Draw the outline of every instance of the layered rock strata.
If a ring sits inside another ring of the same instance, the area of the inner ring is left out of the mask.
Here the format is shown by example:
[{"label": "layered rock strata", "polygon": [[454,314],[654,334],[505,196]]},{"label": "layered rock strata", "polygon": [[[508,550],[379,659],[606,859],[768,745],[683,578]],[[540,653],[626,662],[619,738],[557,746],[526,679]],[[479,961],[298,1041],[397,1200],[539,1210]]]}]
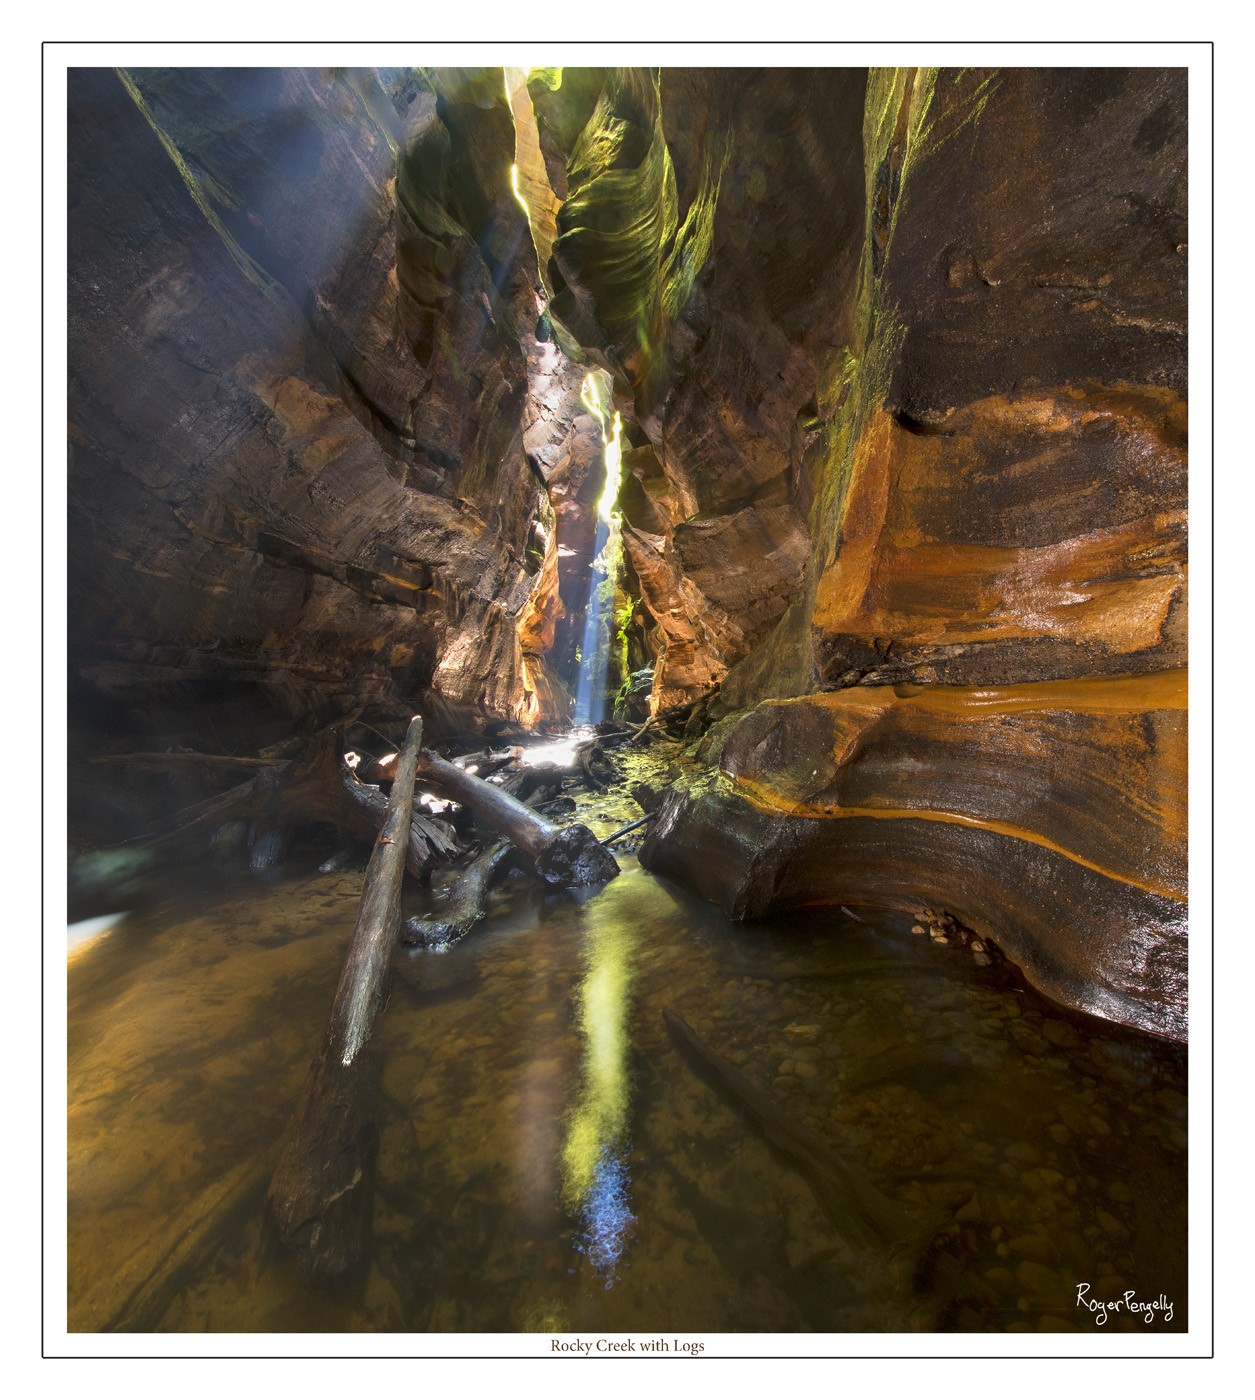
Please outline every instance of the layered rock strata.
[{"label": "layered rock strata", "polygon": [[[228,694],[301,725],[364,709],[404,714],[421,704],[434,720],[559,718],[566,700],[545,667],[558,600],[553,516],[543,463],[551,442],[573,436],[571,386],[559,389],[557,409],[529,401],[529,368],[541,355],[535,252],[509,180],[516,138],[499,75],[246,70],[81,70],[70,75],[70,648],[74,683],[90,705],[112,698],[134,714],[188,715]],[[593,454],[565,451],[565,474],[578,480]]]},{"label": "layered rock strata", "polygon": [[1186,688],[1182,670],[1109,677],[979,688],[946,685],[861,687],[759,706],[730,727],[717,771],[670,797],[641,856],[652,867],[683,878],[740,918],[813,905],[873,905],[915,912],[928,902],[942,905],[964,925],[996,941],[1041,990],[1070,1005],[1162,1034],[1183,1038],[1186,1022]]},{"label": "layered rock strata", "polygon": [[811,548],[802,464],[814,417],[816,387],[829,357],[848,340],[863,221],[861,140],[866,74],[860,70],[777,72],[726,70],[565,70],[537,73],[528,81],[551,181],[562,197],[550,269],[554,314],[616,375],[633,451],[624,454],[623,542],[638,581],[656,657],[655,705],[663,707],[699,696],[768,636],[799,587]]},{"label": "layered rock strata", "polygon": [[677,793],[641,854],[646,863],[688,879],[739,917],[822,902],[946,908],[1006,948],[1041,989],[1073,1006],[1179,1039],[1186,1035],[1185,739],[1187,538],[1185,79],[1179,72],[948,72],[897,70],[870,75],[862,136],[865,220],[847,344],[821,372],[800,481],[810,484],[810,556],[774,632],[723,678],[723,720],[708,750],[722,765]]}]

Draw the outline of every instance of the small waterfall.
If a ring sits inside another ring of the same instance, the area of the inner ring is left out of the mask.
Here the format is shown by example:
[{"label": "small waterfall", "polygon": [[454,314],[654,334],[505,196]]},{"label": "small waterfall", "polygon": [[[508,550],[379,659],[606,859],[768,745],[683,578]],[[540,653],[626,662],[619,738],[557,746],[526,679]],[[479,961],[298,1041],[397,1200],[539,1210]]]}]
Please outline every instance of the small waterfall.
[{"label": "small waterfall", "polygon": [[594,371],[585,377],[580,400],[598,420],[602,429],[605,482],[598,504],[598,517],[580,650],[580,665],[573,719],[577,725],[597,724],[606,717],[606,682],[610,651],[615,591],[621,560],[620,520],[615,508],[621,476],[621,421],[617,411],[610,416],[609,379],[604,373]]}]

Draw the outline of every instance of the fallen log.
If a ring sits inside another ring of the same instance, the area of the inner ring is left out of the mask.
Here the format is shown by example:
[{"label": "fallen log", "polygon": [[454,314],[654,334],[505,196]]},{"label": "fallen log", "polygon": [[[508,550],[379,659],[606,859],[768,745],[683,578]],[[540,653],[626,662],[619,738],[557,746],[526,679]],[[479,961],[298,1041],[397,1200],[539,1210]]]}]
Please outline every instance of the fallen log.
[{"label": "fallen log", "polygon": [[494,880],[513,852],[510,842],[503,840],[491,845],[458,876],[450,889],[447,902],[438,918],[410,918],[403,927],[400,940],[405,944],[433,949],[444,949],[466,936],[484,916],[488,892]]},{"label": "fallen log", "polygon": [[[231,1235],[237,1225],[255,1211],[265,1189],[265,1170],[254,1158],[232,1166],[183,1207],[178,1217],[170,1217],[159,1225],[145,1247],[145,1257],[151,1261],[146,1272],[99,1330],[114,1332],[152,1332],[158,1330],[160,1322],[180,1293]],[[107,1280],[110,1299],[115,1303],[120,1291],[118,1274],[112,1273]]]},{"label": "fallen log", "polygon": [[274,767],[285,763],[285,759],[208,754],[192,751],[142,752],[104,755],[88,758],[90,764],[124,764],[140,767],[163,767],[262,768]]},{"label": "fallen log", "polygon": [[288,1132],[268,1193],[268,1205],[282,1243],[297,1254],[308,1277],[324,1282],[351,1272],[364,1260],[370,1227],[374,1165],[378,1136],[374,1117],[380,1062],[368,1043],[375,1018],[383,1003],[387,971],[399,936],[401,883],[405,861],[422,724],[417,716],[410,724],[388,806],[387,817],[367,867],[355,930],[333,1002],[328,1025]]},{"label": "fallen log", "polygon": [[[591,788],[602,793],[607,790],[616,773],[613,763],[606,756],[598,739],[591,739],[577,746],[574,755],[574,759],[581,775]],[[604,777],[594,771],[594,764],[600,764],[610,776]]]},{"label": "fallen log", "polygon": [[532,796],[542,789],[549,792],[560,791],[565,781],[574,775],[572,769],[551,763],[523,766],[496,786],[520,801],[531,803]]},{"label": "fallen log", "polygon": [[256,791],[255,779],[234,786],[222,794],[201,800],[175,813],[171,819],[182,817],[182,821],[164,825],[161,829],[142,832],[130,841],[152,848],[180,841],[201,832],[214,830],[225,822],[249,817]]},{"label": "fallen log", "polygon": [[281,862],[287,846],[287,837],[282,815],[281,769],[267,768],[260,772],[253,782],[252,820],[248,837],[249,865],[255,871],[264,871]]},{"label": "fallen log", "polygon": [[485,779],[494,773],[518,761],[524,754],[524,748],[515,746],[503,751],[488,750],[459,756],[451,760],[459,768],[475,770],[475,775]]},{"label": "fallen log", "polygon": [[[457,876],[439,913],[442,917],[412,918],[402,927],[401,942],[408,946],[445,951],[466,936],[486,914],[487,896],[494,882],[507,866],[515,849],[509,841],[503,840],[489,846]],[[527,805],[536,810],[544,808],[545,788],[530,797]]]},{"label": "fallen log", "polygon": [[[216,830],[225,822],[240,820],[250,823],[250,862],[262,870],[280,855],[287,830],[300,825],[332,825],[344,839],[374,840],[386,818],[389,803],[378,788],[361,782],[343,756],[340,731],[328,728],[313,737],[299,760],[263,765],[255,778],[185,809],[182,820],[138,839],[151,848],[188,841],[199,833]],[[449,857],[461,853],[461,847],[424,815],[414,812],[407,842],[407,870],[420,879],[434,856]]]},{"label": "fallen log", "polygon": [[649,718],[633,732],[631,738],[627,741],[629,746],[635,745],[643,740],[645,736],[651,733],[655,726],[663,723],[663,716],[659,714]]},{"label": "fallen log", "polygon": [[537,871],[547,883],[568,889],[605,883],[620,872],[617,863],[588,827],[580,823],[560,828],[494,785],[473,776],[425,749],[419,756],[419,772],[425,784],[437,787],[445,797],[469,807],[479,820],[500,833],[534,861]]},{"label": "fallen log", "polygon": [[[409,829],[406,839],[406,867],[416,878],[421,877],[430,862],[433,848],[443,855],[454,855],[460,848],[419,814],[411,812]],[[389,800],[375,787],[362,783],[348,767],[343,765],[341,781],[344,793],[357,810],[369,820],[371,832],[379,831],[385,823],[389,809]]]},{"label": "fallen log", "polygon": [[655,726],[659,725],[666,729],[683,720],[686,724],[693,719],[700,707],[707,707],[719,696],[721,684],[717,683],[691,700],[667,707],[658,711],[642,724],[633,734],[628,744],[636,744],[647,734],[652,734]]}]

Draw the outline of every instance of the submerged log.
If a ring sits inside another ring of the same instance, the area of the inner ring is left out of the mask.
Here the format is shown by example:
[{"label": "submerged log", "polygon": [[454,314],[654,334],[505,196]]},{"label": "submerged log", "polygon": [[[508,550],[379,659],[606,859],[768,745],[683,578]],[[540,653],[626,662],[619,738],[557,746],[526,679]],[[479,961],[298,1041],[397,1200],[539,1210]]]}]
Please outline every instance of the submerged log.
[{"label": "submerged log", "polygon": [[861,1243],[890,1247],[907,1242],[915,1231],[903,1210],[856,1172],[816,1136],[796,1126],[770,1097],[758,1090],[738,1068],[707,1046],[680,1015],[665,1009],[662,1014],[669,1033],[688,1059],[709,1077],[747,1113],[769,1145],[793,1165],[807,1182],[820,1207],[838,1232]]},{"label": "submerged log", "polygon": [[445,796],[470,808],[479,820],[505,836],[511,843],[533,859],[538,872],[547,883],[569,889],[605,883],[620,872],[617,863],[588,827],[577,823],[562,829],[499,788],[467,773],[427,750],[420,755],[419,771],[425,783],[438,787]]},{"label": "submerged log", "polygon": [[159,1222],[153,1236],[142,1246],[143,1271],[119,1306],[116,1300],[131,1281],[128,1276],[125,1285],[115,1272],[108,1276],[108,1298],[114,1309],[99,1330],[114,1332],[152,1332],[158,1330],[163,1317],[187,1285],[229,1239],[241,1220],[255,1211],[265,1189],[265,1170],[255,1159],[241,1162],[226,1170],[192,1200],[185,1203],[180,1214]]},{"label": "submerged log", "polygon": [[[412,918],[403,927],[401,937],[402,944],[421,948],[446,950],[467,935],[486,914],[487,897],[494,882],[506,868],[516,848],[506,839],[490,845],[458,875],[448,893],[447,901],[439,912],[442,917]],[[543,808],[547,788],[541,788],[528,799],[528,806],[536,810]]]},{"label": "submerged log", "polygon": [[312,1065],[268,1192],[268,1203],[282,1242],[298,1255],[307,1274],[318,1282],[350,1273],[363,1259],[369,1233],[377,1133],[375,1116],[379,1063],[368,1042],[374,1020],[383,1003],[386,974],[399,937],[400,897],[422,724],[417,716],[410,725],[388,805],[387,819],[368,864],[356,926],[320,1049]]}]

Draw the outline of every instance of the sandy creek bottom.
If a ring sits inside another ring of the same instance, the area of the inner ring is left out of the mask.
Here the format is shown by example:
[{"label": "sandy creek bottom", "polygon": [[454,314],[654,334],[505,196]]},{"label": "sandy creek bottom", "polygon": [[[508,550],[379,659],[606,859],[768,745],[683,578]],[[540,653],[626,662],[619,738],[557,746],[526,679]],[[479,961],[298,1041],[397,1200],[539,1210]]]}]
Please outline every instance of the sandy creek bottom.
[{"label": "sandy creek bottom", "polygon": [[[363,1277],[345,1288],[310,1288],[269,1237],[262,1202],[280,1137],[319,1039],[356,913],[361,871],[321,875],[298,865],[280,879],[195,877],[72,958],[69,967],[69,1318],[71,1330],[509,1332],[1094,1331],[1097,1315],[1076,1303],[1080,1283],[1094,1300],[1170,1304],[1148,1312],[1108,1311],[1105,1331],[1183,1330],[1187,1324],[1185,1051],[1059,1011],[1027,988],[1011,966],[977,967],[970,951],[911,935],[911,919],[859,910],[741,926],[623,856],[623,874],[582,905],[507,885],[476,932],[449,953],[406,952],[376,1032],[385,1055],[372,1258]],[[861,1239],[763,1139],[744,1109],[696,1073],[663,1025],[669,1007],[842,1165],[898,1203],[911,1227],[893,1246]],[[589,822],[604,835],[620,823],[610,812]]]}]

